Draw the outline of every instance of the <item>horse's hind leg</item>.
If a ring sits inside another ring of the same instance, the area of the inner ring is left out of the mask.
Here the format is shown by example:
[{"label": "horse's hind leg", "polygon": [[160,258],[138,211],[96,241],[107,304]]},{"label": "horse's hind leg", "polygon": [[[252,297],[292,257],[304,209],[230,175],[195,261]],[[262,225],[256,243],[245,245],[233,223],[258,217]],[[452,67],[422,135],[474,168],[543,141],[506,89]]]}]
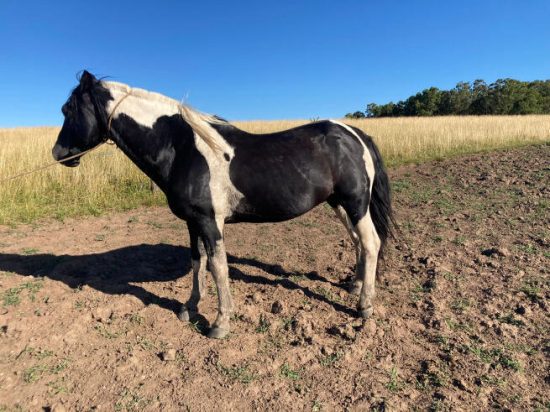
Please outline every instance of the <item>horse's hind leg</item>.
[{"label": "horse's hind leg", "polygon": [[362,247],[361,250],[362,258],[365,263],[362,274],[363,284],[361,289],[358,307],[358,311],[362,317],[367,318],[373,313],[373,301],[375,294],[375,281],[379,250],[380,252],[381,242],[371,217],[369,209],[367,213],[359,220],[355,226]]},{"label": "horse's hind leg", "polygon": [[354,244],[356,252],[356,266],[354,279],[350,283],[349,292],[357,295],[361,292],[365,261],[363,258],[361,243],[359,238],[348,215],[343,207],[339,205],[333,207],[337,216],[342,222],[346,228],[350,237]]},{"label": "horse's hind leg", "polygon": [[178,315],[179,319],[183,321],[189,321],[193,314],[198,311],[198,305],[201,299],[204,295],[205,289],[207,257],[205,248],[203,242],[198,235],[198,231],[192,223],[188,223],[188,227],[190,236],[191,255],[193,275],[193,283],[191,295],[188,301],[182,306]]}]

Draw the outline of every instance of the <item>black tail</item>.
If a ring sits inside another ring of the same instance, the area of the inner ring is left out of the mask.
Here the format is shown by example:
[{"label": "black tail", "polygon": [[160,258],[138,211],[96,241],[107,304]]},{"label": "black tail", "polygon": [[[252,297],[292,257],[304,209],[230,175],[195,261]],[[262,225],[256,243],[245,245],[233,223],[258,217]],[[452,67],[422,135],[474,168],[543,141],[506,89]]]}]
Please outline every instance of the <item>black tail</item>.
[{"label": "black tail", "polygon": [[375,144],[372,143],[369,148],[374,155],[375,174],[370,205],[371,216],[377,232],[381,241],[381,250],[383,250],[387,240],[392,234],[392,228],[394,224],[393,219],[393,215],[391,203],[391,191],[390,182],[380,154]]},{"label": "black tail", "polygon": [[363,139],[369,150],[374,163],[375,171],[375,175],[372,190],[370,204],[369,206],[372,220],[381,242],[381,247],[380,252],[382,253],[387,240],[392,234],[392,230],[394,223],[391,201],[391,191],[390,182],[380,153],[373,141],[371,137],[367,135],[359,129],[354,128]]}]

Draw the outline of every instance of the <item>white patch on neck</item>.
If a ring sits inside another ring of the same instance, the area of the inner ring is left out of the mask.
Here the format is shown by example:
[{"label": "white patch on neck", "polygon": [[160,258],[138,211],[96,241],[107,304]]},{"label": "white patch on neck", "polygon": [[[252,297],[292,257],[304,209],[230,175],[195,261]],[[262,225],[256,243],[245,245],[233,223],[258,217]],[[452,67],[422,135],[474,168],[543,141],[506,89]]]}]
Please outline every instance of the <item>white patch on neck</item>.
[{"label": "white patch on neck", "polygon": [[175,100],[156,93],[151,92],[141,89],[133,88],[121,83],[104,81],[103,84],[110,92],[113,98],[106,107],[107,113],[112,114],[112,120],[116,119],[121,114],[125,114],[141,125],[151,129],[160,116],[171,116],[179,113],[178,108],[180,103]]},{"label": "white patch on neck", "polygon": [[355,136],[363,147],[364,152],[363,153],[363,157],[368,177],[369,177],[370,185],[369,189],[372,194],[372,188],[374,180],[375,173],[375,169],[373,160],[370,152],[368,148],[364,142],[358,134],[349,126],[345,124],[335,120],[329,120],[333,123],[338,125],[342,127]]}]

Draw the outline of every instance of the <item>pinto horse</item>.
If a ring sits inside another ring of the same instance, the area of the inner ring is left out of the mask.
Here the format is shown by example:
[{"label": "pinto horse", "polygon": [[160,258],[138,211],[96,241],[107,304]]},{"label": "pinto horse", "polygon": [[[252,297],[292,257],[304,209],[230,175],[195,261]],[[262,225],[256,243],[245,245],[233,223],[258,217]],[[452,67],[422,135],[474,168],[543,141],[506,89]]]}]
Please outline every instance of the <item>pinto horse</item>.
[{"label": "pinto horse", "polygon": [[[120,83],[100,80],[84,70],[79,82],[62,108],[64,123],[51,153],[56,160],[81,153],[110,139],[165,193],[171,212],[187,222],[191,245],[193,284],[190,298],[182,307],[178,317],[186,321],[197,312],[199,302],[204,293],[207,263],[215,281],[218,298],[218,315],[207,336],[221,339],[229,333],[233,303],[229,287],[227,258],[224,243],[224,224],[240,222],[279,222],[298,217],[325,201],[333,208],[346,227],[356,248],[356,275],[351,284],[351,293],[359,293],[358,312],[364,318],[372,316],[378,256],[391,231],[391,211],[389,182],[380,153],[370,137],[360,130],[335,121],[319,121],[277,133],[257,135],[242,131],[221,118],[201,113],[170,98]],[[80,158],[62,161],[65,166],[78,166]]]}]

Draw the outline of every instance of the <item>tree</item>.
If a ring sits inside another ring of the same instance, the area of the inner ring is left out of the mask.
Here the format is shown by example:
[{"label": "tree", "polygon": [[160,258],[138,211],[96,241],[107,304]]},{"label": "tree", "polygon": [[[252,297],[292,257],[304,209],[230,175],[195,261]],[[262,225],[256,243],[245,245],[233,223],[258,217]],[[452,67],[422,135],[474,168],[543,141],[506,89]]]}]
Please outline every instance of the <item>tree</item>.
[{"label": "tree", "polygon": [[346,118],[355,119],[365,118],[365,113],[364,113],[360,111],[358,111],[351,113],[347,113],[345,116]]},{"label": "tree", "polygon": [[480,79],[474,81],[472,88],[472,99],[469,110],[469,114],[480,115],[492,114],[493,107],[492,106],[489,97],[489,88],[485,81]]},{"label": "tree", "polygon": [[418,116],[449,115],[461,115],[518,114],[516,115],[550,113],[550,80],[541,81],[525,82],[507,78],[508,79],[500,79],[489,85],[483,80],[477,79],[471,84],[467,82],[459,82],[452,90],[440,90],[435,87],[431,87],[396,103],[391,102],[384,104],[369,103],[365,112],[355,112],[348,115],[352,116],[356,113],[360,113],[362,117]]},{"label": "tree", "polygon": [[451,105],[453,114],[463,115],[468,114],[472,99],[469,82],[459,82],[451,92]]}]

